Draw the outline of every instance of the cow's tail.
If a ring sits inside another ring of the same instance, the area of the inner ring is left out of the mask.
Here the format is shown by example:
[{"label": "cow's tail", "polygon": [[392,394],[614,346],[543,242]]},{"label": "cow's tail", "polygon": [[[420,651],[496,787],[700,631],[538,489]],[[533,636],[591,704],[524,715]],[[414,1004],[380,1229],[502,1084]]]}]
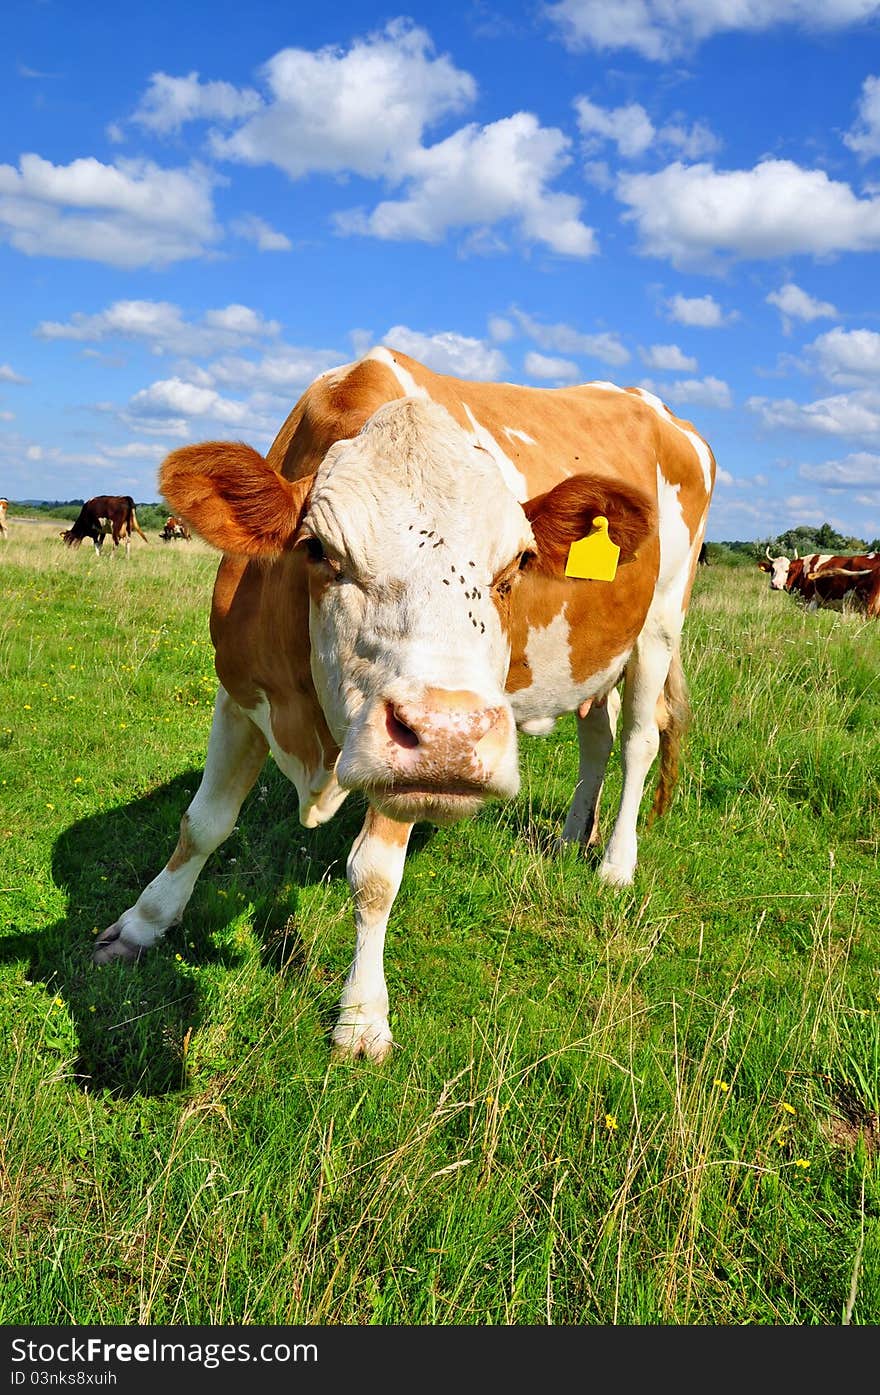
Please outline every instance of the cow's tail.
[{"label": "cow's tail", "polygon": [[658,702],[658,724],[660,731],[659,766],[658,778],[653,801],[647,820],[648,826],[668,809],[679,776],[679,760],[682,740],[690,719],[690,709],[687,685],[681,665],[680,650],[676,644],[662,694]]},{"label": "cow's tail", "polygon": [[130,519],[130,527],[139,534],[146,543],[149,540],[142,530],[137,520],[134,506],[132,504]]}]

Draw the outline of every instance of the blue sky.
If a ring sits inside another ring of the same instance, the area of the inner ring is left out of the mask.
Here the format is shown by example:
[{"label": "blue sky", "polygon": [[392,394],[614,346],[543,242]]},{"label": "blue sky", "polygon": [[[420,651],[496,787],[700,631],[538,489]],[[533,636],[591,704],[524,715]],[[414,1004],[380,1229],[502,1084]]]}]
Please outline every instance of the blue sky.
[{"label": "blue sky", "polygon": [[720,464],[708,539],[766,539],[793,525],[824,522],[870,542],[880,528],[880,0],[449,0],[443,3],[306,5],[234,0],[108,4],[103,0],[6,0],[0,20],[0,492],[11,498],[65,499],[118,491],[152,502],[160,459],[182,442],[238,438],[265,450],[301,391],[317,373],[384,341],[444,372],[551,387],[596,379],[648,386],[706,435]]}]

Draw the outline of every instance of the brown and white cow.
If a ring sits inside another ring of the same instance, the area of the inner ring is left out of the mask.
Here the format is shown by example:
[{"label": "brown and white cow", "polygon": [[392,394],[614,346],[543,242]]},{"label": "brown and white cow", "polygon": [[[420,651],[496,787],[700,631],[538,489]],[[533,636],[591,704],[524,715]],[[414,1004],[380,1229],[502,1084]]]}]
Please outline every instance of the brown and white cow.
[{"label": "brown and white cow", "polygon": [[4,497],[0,499],[0,539],[6,540],[8,536],[7,514],[9,501]]},{"label": "brown and white cow", "polygon": [[[206,859],[231,830],[269,750],[298,790],[300,822],[310,828],[329,820],[352,789],[366,795],[367,816],[347,860],[357,939],[333,1037],[338,1053],[382,1060],[392,1046],[383,963],[384,938],[414,821],[449,823],[478,810],[488,798],[511,799],[519,788],[517,732],[546,733],[562,713],[577,712],[579,776],[561,836],[581,845],[597,841],[599,800],[621,703],[616,684],[623,677],[622,800],[599,872],[604,883],[630,884],[637,862],[636,824],[648,770],[661,750],[654,812],[662,812],[672,794],[687,698],[678,650],[714,484],[715,458],[697,432],[646,391],[603,382],[553,390],[465,381],[437,374],[393,349],[379,346],[356,363],[323,374],[302,395],[265,458],[242,443],[212,442],[176,449],[161,466],[160,487],[177,514],[224,554],[215,581],[211,626],[219,685],[202,783],[182,819],[178,845],[166,866],[96,943],[95,961],[134,960],[181,918]],[[605,519],[620,562],[612,580],[565,575],[571,544],[594,534],[595,519]]]},{"label": "brown and white cow", "polygon": [[78,547],[85,538],[91,538],[96,554],[100,555],[105,536],[104,522],[109,523],[115,550],[123,541],[126,556],[129,555],[132,532],[136,532],[147,542],[147,538],[139,526],[136,516],[134,501],[131,496],[95,496],[84,503],[77,518],[71,528],[59,534],[67,546]]},{"label": "brown and white cow", "polygon": [[770,589],[783,590],[804,600],[810,609],[851,601],[870,616],[880,616],[880,555],[873,553],[853,555],[811,554],[801,559],[796,551],[793,559],[771,557],[767,548],[767,561],[758,562],[761,569],[770,572]]},{"label": "brown and white cow", "polygon": [[163,541],[191,540],[191,531],[183,520],[172,515],[167,517],[165,524],[159,535]]}]

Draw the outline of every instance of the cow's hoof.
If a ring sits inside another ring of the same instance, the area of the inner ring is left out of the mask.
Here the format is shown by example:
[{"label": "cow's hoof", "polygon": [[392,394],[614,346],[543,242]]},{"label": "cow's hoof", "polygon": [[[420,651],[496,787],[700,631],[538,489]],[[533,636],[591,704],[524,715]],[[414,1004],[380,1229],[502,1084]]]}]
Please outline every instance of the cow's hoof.
[{"label": "cow's hoof", "polygon": [[598,873],[599,879],[607,886],[619,888],[627,887],[632,884],[634,875],[634,868],[618,864],[603,862],[600,866]]},{"label": "cow's hoof", "polygon": [[338,1025],[333,1032],[333,1057],[338,1060],[351,1061],[363,1057],[379,1065],[387,1059],[393,1049],[393,1041],[387,1021],[383,1020],[361,1024]]},{"label": "cow's hoof", "polygon": [[140,958],[144,947],[129,942],[121,938],[120,926],[118,922],[109,927],[100,934],[95,943],[92,959],[95,965],[101,965],[114,961],[130,963],[136,962]]}]

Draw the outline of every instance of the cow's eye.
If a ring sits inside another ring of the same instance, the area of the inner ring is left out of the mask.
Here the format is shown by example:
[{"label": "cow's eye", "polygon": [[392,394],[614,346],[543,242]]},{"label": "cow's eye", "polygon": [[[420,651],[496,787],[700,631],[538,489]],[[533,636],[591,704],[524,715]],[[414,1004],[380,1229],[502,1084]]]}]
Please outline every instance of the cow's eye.
[{"label": "cow's eye", "polygon": [[313,536],[308,536],[305,541],[304,546],[309,561],[317,563],[322,562],[327,560],[327,556],[323,545],[317,537]]},{"label": "cow's eye", "polygon": [[517,564],[517,566],[520,571],[524,570],[535,555],[532,551],[526,550],[520,554]]}]

